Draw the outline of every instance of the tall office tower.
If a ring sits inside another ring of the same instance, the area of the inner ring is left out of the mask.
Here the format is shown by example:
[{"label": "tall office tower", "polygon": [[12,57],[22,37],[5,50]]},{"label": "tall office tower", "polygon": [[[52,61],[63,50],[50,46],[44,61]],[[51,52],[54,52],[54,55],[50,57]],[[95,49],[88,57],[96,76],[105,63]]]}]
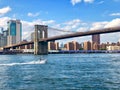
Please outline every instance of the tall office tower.
[{"label": "tall office tower", "polygon": [[0,47],[6,46],[7,44],[7,40],[8,30],[3,30],[3,28],[1,28],[0,35]]},{"label": "tall office tower", "polygon": [[8,26],[8,35],[7,40],[8,40],[7,44],[10,45],[20,43],[22,39],[22,22],[21,24],[20,20],[10,20],[7,22]]},{"label": "tall office tower", "polygon": [[92,42],[95,43],[100,44],[100,35],[98,34],[96,35],[92,35]]},{"label": "tall office tower", "polygon": [[99,49],[100,41],[100,35],[98,34],[94,35],[92,35],[92,42],[93,48],[92,46],[93,50],[98,50]]}]

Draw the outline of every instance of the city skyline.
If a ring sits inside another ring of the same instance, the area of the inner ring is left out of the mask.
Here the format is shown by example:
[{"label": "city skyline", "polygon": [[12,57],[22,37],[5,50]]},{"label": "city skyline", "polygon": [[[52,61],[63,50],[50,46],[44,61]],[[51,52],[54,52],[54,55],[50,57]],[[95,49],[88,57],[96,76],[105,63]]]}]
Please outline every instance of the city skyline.
[{"label": "city skyline", "polygon": [[51,51],[51,50],[56,51],[54,50],[58,51],[62,51],[60,50],[67,51],[71,51],[72,50],[77,51],[81,50],[79,51],[84,51],[84,50],[88,51],[92,50],[90,51],[94,51],[98,50],[102,52],[102,51],[107,50],[111,50],[109,51],[114,50],[120,50],[120,42],[112,43],[106,42],[108,43],[102,43],[98,45],[99,44],[92,42],[94,41],[90,42],[92,41],[85,41],[82,43],[80,43],[76,41],[67,42],[64,44],[59,44],[59,42],[51,41],[52,42],[48,42],[48,51],[52,52]]},{"label": "city skyline", "polygon": [[[64,0],[58,1],[54,1],[52,2],[48,0],[40,1],[35,1],[37,2],[31,1],[28,3],[28,1],[26,0],[25,2],[24,0],[18,1],[12,0],[10,4],[9,1],[10,0],[0,0],[0,27],[4,27],[5,28],[7,27],[6,23],[8,20],[15,19],[20,19],[23,25],[23,30],[22,35],[24,36],[23,40],[24,39],[28,38],[33,30],[35,24],[45,24],[51,27],[55,27],[55,28],[73,31],[86,31],[90,30],[99,29],[107,27],[119,26],[120,24],[120,7],[119,9],[120,0],[99,0],[101,1],[93,0],[70,0],[62,1]],[[117,42],[120,38],[120,37],[119,33],[115,33],[111,34],[101,35],[101,42],[114,42],[112,41]],[[77,39],[81,42],[82,42],[89,39],[90,40],[91,40],[90,36],[86,37],[74,38],[72,40],[78,40]],[[72,39],[67,39],[68,41],[72,41],[70,40]]]}]

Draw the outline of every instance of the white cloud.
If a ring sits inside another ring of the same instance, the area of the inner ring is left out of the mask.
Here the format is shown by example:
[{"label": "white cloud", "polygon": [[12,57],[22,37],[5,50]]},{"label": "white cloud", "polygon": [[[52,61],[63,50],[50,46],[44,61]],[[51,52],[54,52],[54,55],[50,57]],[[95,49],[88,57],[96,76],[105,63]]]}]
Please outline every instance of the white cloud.
[{"label": "white cloud", "polygon": [[108,22],[106,21],[102,22],[96,22],[92,23],[90,30],[92,30],[103,29],[104,27]]},{"label": "white cloud", "polygon": [[7,29],[7,21],[11,19],[12,18],[6,17],[1,17],[0,20],[0,27],[4,27],[2,28]]},{"label": "white cloud", "polygon": [[[115,18],[117,19],[114,19],[110,21],[96,22],[92,23],[90,30],[96,30],[105,28],[114,27],[120,26],[120,18]],[[117,32],[117,33],[103,34],[101,36],[101,41],[104,42],[117,42],[120,38],[120,33]]]},{"label": "white cloud", "polygon": [[70,25],[77,24],[75,23],[80,23],[82,21],[79,19],[76,19],[69,21],[64,24]]},{"label": "white cloud", "polygon": [[[73,19],[73,20],[61,23],[62,24],[56,24],[52,26],[54,27],[47,30],[52,31],[48,33],[51,34],[53,35],[48,35],[51,36],[61,35],[73,33],[80,31],[84,32],[85,31],[88,29],[87,24],[83,22],[79,19]],[[83,29],[84,29],[84,30],[83,31]],[[55,34],[53,34],[53,33],[54,33]]]},{"label": "white cloud", "polygon": [[120,43],[120,38],[119,41]]},{"label": "white cloud", "polygon": [[114,19],[108,23],[104,26],[105,28],[112,27],[116,27],[120,26],[120,18],[115,18],[117,19]]},{"label": "white cloud", "polygon": [[93,0],[71,0],[71,2],[73,6],[78,3],[81,3],[83,1],[85,3],[93,3],[95,1]]},{"label": "white cloud", "polygon": [[56,22],[53,20],[44,21],[40,19],[36,19],[38,20],[33,21],[33,23],[38,24],[45,25],[54,24]]},{"label": "white cloud", "polygon": [[111,16],[120,16],[120,13],[113,13],[111,14],[109,15]]},{"label": "white cloud", "polygon": [[84,32],[89,30],[89,27],[81,27],[77,29],[77,32]]},{"label": "white cloud", "polygon": [[93,3],[95,1],[93,0],[84,0],[85,3]]},{"label": "white cloud", "polygon": [[72,5],[74,5],[81,2],[83,0],[71,0]]},{"label": "white cloud", "polygon": [[12,10],[11,9],[8,5],[7,7],[1,8],[0,11],[0,16],[2,16]]},{"label": "white cloud", "polygon": [[28,16],[31,17],[36,17],[40,15],[40,13],[36,12],[38,13],[28,13]]},{"label": "white cloud", "polygon": [[96,22],[92,23],[90,30],[96,30],[106,28],[112,27],[116,27],[120,26],[120,18],[115,18],[117,19],[114,19],[110,21]]},{"label": "white cloud", "polygon": [[80,19],[76,19],[63,23],[65,27],[63,29],[67,30],[71,30],[76,28],[82,23]]}]

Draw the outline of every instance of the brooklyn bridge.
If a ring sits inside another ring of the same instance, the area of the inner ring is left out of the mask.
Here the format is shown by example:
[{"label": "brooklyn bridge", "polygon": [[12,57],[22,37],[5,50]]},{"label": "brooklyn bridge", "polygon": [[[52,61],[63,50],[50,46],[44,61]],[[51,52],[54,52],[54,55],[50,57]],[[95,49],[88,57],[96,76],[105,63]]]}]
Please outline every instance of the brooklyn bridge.
[{"label": "brooklyn bridge", "polygon": [[76,37],[88,36],[91,35],[100,34],[104,34],[116,32],[120,32],[120,27],[117,27],[107,28],[95,30],[84,32],[76,32],[68,33],[63,35],[59,35],[48,37],[48,26],[44,25],[35,25],[34,28],[35,26],[34,35],[34,40],[32,41],[20,43],[8,46],[3,47],[3,50],[8,50],[12,49],[15,50],[19,49],[20,51],[21,47],[23,47],[27,48],[29,46],[31,50],[33,47],[34,51],[34,54],[38,55],[39,54],[48,54],[48,42],[51,41],[59,40],[64,39]]}]

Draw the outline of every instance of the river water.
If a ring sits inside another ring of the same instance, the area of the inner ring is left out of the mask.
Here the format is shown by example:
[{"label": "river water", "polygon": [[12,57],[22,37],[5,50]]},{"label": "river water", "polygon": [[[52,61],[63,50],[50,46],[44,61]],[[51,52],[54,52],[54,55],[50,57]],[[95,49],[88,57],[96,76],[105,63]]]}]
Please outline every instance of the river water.
[{"label": "river water", "polygon": [[19,54],[17,55],[0,55],[0,90],[77,90],[75,89],[82,90],[120,90],[120,54],[51,54],[43,56],[46,60],[47,58],[47,63],[43,63],[39,64],[38,61],[40,57],[40,55],[25,54]]}]

